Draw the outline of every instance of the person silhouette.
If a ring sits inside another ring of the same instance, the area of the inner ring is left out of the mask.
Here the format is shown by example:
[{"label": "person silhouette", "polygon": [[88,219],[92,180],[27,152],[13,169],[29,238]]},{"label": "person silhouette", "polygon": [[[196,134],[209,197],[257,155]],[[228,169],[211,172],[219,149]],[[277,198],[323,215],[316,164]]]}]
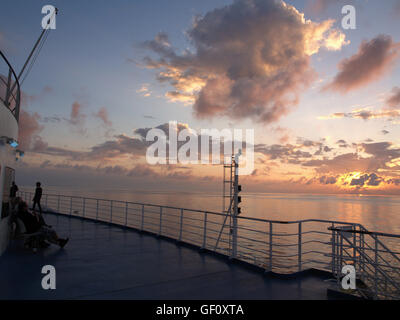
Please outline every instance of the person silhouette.
[{"label": "person silhouette", "polygon": [[42,192],[41,183],[39,182],[36,183],[36,187],[35,194],[33,200],[33,206],[32,210],[35,210],[36,204],[37,204],[39,208],[40,214],[42,214],[42,210],[40,200],[41,202]]},{"label": "person silhouette", "polygon": [[12,185],[10,189],[10,198],[11,200],[15,198],[16,198],[17,194],[18,190],[19,191],[18,187],[13,180]]}]

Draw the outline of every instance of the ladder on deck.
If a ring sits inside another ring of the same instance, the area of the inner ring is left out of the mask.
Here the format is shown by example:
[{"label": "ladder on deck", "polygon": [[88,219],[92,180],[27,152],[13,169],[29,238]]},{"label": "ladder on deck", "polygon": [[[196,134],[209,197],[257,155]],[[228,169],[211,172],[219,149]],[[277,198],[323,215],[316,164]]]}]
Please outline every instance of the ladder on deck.
[{"label": "ladder on deck", "polygon": [[228,225],[227,221],[229,217],[229,228],[228,247],[232,257],[236,257],[237,235],[237,216],[239,212],[238,205],[238,199],[240,199],[237,193],[241,191],[241,187],[238,184],[238,177],[239,157],[241,154],[241,150],[237,155],[233,155],[229,158],[224,158],[223,177],[223,196],[222,211],[225,215],[223,223],[217,239],[216,244],[214,249],[216,250],[220,241],[224,228]]}]

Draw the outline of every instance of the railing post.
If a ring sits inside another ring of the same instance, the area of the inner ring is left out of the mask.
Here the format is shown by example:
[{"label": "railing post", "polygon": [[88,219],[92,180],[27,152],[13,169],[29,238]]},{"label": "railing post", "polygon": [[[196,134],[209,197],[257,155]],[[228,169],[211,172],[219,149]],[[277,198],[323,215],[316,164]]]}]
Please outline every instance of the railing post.
[{"label": "railing post", "polygon": [[[357,234],[355,233],[353,233],[353,247],[354,245],[353,250],[353,265],[355,269],[356,270],[357,270],[356,267],[357,265],[356,260],[357,254],[356,256],[357,250]],[[353,225],[353,230],[356,231],[356,227],[357,226]]]},{"label": "railing post", "polygon": [[336,248],[336,240],[335,242],[336,236],[334,229],[333,231],[334,225],[332,222],[332,234],[331,238],[332,244],[332,259],[331,261],[332,275],[335,276],[335,271],[336,267],[335,262],[336,264],[336,258],[335,254]]},{"label": "railing post", "polygon": [[125,226],[127,226],[127,222],[128,212],[128,202],[126,202],[125,209]]},{"label": "railing post", "polygon": [[364,277],[365,266],[364,263],[364,259],[365,249],[364,251],[365,243],[364,234],[360,234],[361,251],[360,258],[360,268],[362,280]]},{"label": "railing post", "polygon": [[182,239],[182,235],[183,219],[183,209],[179,210],[181,211],[180,214],[180,224],[179,239],[179,243]]},{"label": "railing post", "polygon": [[72,215],[72,197],[70,197],[70,215]]},{"label": "railing post", "polygon": [[158,235],[160,236],[162,232],[162,217],[163,211],[162,209],[164,208],[160,207],[160,218],[159,227],[159,231]]},{"label": "railing post", "polygon": [[343,266],[343,236],[341,233],[340,240],[340,262],[339,271],[338,269],[339,274],[341,274]]},{"label": "railing post", "polygon": [[145,230],[144,229],[144,213],[145,209],[144,211],[144,205],[142,205],[142,212],[141,227],[141,231]]},{"label": "railing post", "polygon": [[48,209],[48,195],[46,194],[45,202],[46,210]]},{"label": "railing post", "polygon": [[86,198],[83,198],[83,208],[82,209],[83,213],[83,217],[85,217],[86,202]]},{"label": "railing post", "polygon": [[110,223],[112,223],[113,209],[113,202],[111,199],[110,204]]},{"label": "railing post", "polygon": [[272,264],[273,246],[273,227],[272,222],[269,222],[269,271],[272,271]]},{"label": "railing post", "polygon": [[204,249],[206,248],[206,244],[207,230],[207,212],[205,212],[204,218],[203,235],[203,243],[202,248]]},{"label": "railing post", "polygon": [[299,222],[298,229],[298,271],[300,272],[302,269],[302,222]]},{"label": "railing post", "polygon": [[98,220],[99,206],[99,201],[100,200],[96,199],[96,220]]},{"label": "railing post", "polygon": [[375,249],[374,251],[375,255],[375,259],[374,263],[375,265],[374,272],[375,270],[374,277],[374,298],[377,299],[378,297],[378,238],[375,234],[374,238],[375,242]]},{"label": "railing post", "polygon": [[336,264],[335,269],[336,267],[336,271],[337,285],[339,289],[340,287],[340,278],[341,274],[340,263],[340,239],[341,235],[340,232],[336,231]]}]

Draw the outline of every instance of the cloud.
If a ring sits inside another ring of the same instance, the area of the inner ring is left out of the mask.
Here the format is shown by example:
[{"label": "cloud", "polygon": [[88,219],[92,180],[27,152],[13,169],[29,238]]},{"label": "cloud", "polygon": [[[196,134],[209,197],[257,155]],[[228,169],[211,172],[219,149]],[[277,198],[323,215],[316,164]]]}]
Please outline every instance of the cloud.
[{"label": "cloud", "polygon": [[381,119],[385,118],[392,119],[399,118],[400,116],[400,110],[383,110],[373,111],[366,109],[361,109],[346,113],[336,113],[326,116],[322,116],[318,117],[318,119],[323,120],[335,119],[348,118],[368,120],[375,119]]},{"label": "cloud", "polygon": [[350,185],[351,186],[363,187],[366,186],[379,186],[383,181],[384,183],[384,179],[378,176],[374,173],[370,174],[365,174],[363,175],[359,178],[355,178],[351,180]]},{"label": "cloud", "polygon": [[112,122],[109,120],[108,113],[107,109],[104,107],[102,107],[98,112],[93,115],[98,118],[102,121],[105,126],[110,127],[112,126]]},{"label": "cloud", "polygon": [[42,141],[39,135],[44,128],[39,122],[41,116],[37,113],[32,114],[26,111],[21,110],[20,114],[19,123],[19,145],[22,150],[30,150],[33,146],[34,141],[38,141],[39,138],[41,142]]},{"label": "cloud", "polygon": [[297,144],[289,144],[281,145],[277,144],[271,145],[259,144],[255,145],[254,151],[262,154],[268,157],[269,160],[280,160],[281,162],[295,164],[300,164],[313,158],[313,156],[322,154],[325,152],[330,152],[332,149],[326,146],[322,142],[318,142],[309,140],[298,139]]},{"label": "cloud", "polygon": [[139,89],[135,91],[145,97],[147,97],[151,96],[151,92],[148,87],[149,87],[149,84],[145,83],[147,84],[143,84],[140,89]]},{"label": "cloud", "polygon": [[399,16],[400,16],[400,1],[398,0],[396,0],[395,4],[393,9],[395,14]]},{"label": "cloud", "polygon": [[313,14],[317,15],[322,13],[326,11],[329,6],[335,5],[339,5],[350,4],[351,1],[347,0],[308,0],[306,4],[307,11],[309,11]]},{"label": "cloud", "polygon": [[386,101],[387,105],[392,108],[395,108],[400,109],[400,88],[398,87],[394,87],[392,90],[392,94]]},{"label": "cloud", "polygon": [[157,55],[159,59],[145,58],[146,67],[158,70],[157,80],[169,83],[175,89],[165,94],[168,99],[193,105],[195,115],[200,118],[208,118],[216,116],[225,116],[236,119],[250,118],[258,122],[269,123],[277,121],[297,104],[302,90],[310,85],[314,78],[314,72],[310,66],[310,56],[319,52],[321,48],[332,50],[338,50],[346,43],[344,34],[333,28],[334,20],[327,20],[319,23],[308,20],[295,8],[282,1],[236,0],[230,5],[210,11],[202,17],[197,17],[187,34],[194,50],[187,50],[182,54],[177,54],[165,33],[159,33],[154,40],[145,42],[144,46]]},{"label": "cloud", "polygon": [[332,184],[336,184],[337,180],[337,177],[329,176],[322,176],[319,178],[319,182],[322,184],[328,185]]},{"label": "cloud", "polygon": [[71,108],[70,121],[71,124],[76,125],[82,125],[85,120],[86,116],[86,115],[81,112],[83,105],[76,101],[72,104]]},{"label": "cloud", "polygon": [[358,52],[350,58],[342,60],[339,65],[339,72],[335,77],[333,81],[324,88],[325,90],[330,89],[346,93],[352,90],[357,89],[381,78],[392,66],[399,53],[399,43],[395,43],[390,36],[384,35],[380,35],[369,41],[363,41],[359,48]]},{"label": "cloud", "polygon": [[391,169],[386,165],[393,160],[400,158],[400,148],[394,148],[391,142],[380,142],[378,143],[363,143],[357,146],[360,152],[364,152],[366,155],[364,157],[357,153],[351,153],[341,154],[329,159],[330,158],[318,159],[313,159],[309,161],[302,162],[303,167],[314,167],[317,172],[322,173],[331,173],[340,174],[348,172],[375,172],[382,169]]}]

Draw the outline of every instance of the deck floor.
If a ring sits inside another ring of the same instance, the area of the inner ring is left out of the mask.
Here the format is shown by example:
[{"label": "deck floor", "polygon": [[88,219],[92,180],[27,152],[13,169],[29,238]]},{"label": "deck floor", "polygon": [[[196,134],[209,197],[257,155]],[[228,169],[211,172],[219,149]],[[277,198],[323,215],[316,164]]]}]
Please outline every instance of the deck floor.
[{"label": "deck floor", "polygon": [[[300,276],[295,279],[279,279],[247,268],[216,256],[209,254],[149,235],[111,225],[57,215],[49,214],[44,216],[47,223],[53,226],[60,236],[68,236],[70,241],[64,249],[52,246],[35,254],[24,248],[20,242],[14,241],[7,251],[0,259],[0,299],[176,299],[238,299],[242,300],[255,299],[327,299],[327,276],[309,274]],[[45,265],[53,265],[56,269],[57,290],[43,290],[41,286],[42,275],[40,270]]]}]

